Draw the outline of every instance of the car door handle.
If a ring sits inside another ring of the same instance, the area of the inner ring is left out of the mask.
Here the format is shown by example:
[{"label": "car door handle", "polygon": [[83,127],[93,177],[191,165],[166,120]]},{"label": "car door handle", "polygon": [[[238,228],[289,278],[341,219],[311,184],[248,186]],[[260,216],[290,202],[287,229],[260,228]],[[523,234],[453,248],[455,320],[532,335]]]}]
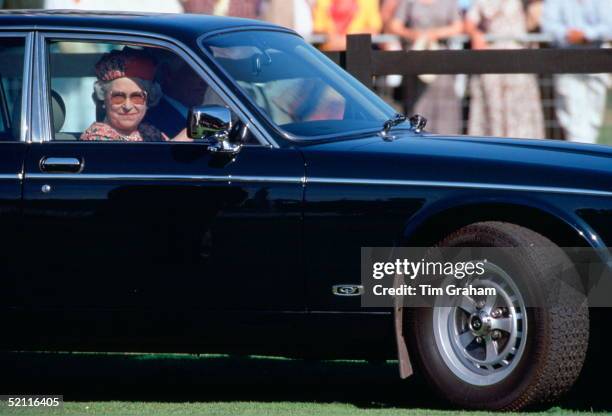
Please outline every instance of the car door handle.
[{"label": "car door handle", "polygon": [[83,161],[76,158],[66,157],[43,157],[40,162],[40,171],[48,173],[78,173],[82,171],[84,165]]}]

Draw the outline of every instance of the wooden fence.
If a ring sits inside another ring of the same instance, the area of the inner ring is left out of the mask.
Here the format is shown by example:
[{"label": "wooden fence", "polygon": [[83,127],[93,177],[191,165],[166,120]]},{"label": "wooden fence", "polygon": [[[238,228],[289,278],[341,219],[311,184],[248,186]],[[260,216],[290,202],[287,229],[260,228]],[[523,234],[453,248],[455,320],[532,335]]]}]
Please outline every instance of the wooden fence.
[{"label": "wooden fence", "polygon": [[372,77],[388,75],[447,74],[512,74],[521,73],[544,74],[575,73],[612,73],[612,49],[528,49],[506,50],[449,50],[427,51],[382,51],[373,49],[371,34],[348,35],[346,51],[326,53],[329,57],[366,85],[372,87]]},{"label": "wooden fence", "polygon": [[[552,75],[563,73],[612,73],[612,49],[550,49],[482,50],[395,51],[383,51],[374,48],[371,35],[348,35],[346,51],[326,53],[328,57],[341,66],[368,87],[373,88],[375,77],[389,75],[415,76],[421,74],[510,74],[527,73],[536,74],[541,82],[541,90],[542,106],[546,122],[546,138],[563,139],[563,133],[556,120],[552,83]],[[407,98],[414,92],[406,82],[403,93],[405,110],[410,111]],[[464,120],[468,115],[464,107]]]}]

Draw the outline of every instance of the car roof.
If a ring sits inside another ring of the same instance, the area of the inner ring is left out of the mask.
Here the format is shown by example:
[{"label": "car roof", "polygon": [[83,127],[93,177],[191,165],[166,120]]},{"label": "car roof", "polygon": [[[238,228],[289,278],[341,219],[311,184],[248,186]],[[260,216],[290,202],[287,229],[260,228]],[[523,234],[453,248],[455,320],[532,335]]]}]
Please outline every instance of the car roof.
[{"label": "car roof", "polygon": [[125,32],[135,31],[159,34],[179,39],[183,41],[194,41],[201,35],[227,29],[237,29],[246,27],[278,29],[281,27],[265,22],[256,20],[198,14],[176,14],[98,11],[66,10],[57,10],[53,9],[45,10],[39,9],[35,10],[0,10],[0,29],[7,30],[18,28],[47,29],[51,30],[58,28],[76,30],[80,28],[96,29],[102,31],[107,30]]}]

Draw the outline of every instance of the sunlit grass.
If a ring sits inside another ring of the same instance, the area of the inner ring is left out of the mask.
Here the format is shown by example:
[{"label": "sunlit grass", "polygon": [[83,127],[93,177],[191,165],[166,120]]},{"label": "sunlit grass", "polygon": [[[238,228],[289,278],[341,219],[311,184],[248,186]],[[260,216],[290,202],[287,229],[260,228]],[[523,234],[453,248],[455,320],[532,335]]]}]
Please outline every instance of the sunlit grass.
[{"label": "sunlit grass", "polygon": [[[109,402],[75,402],[65,403],[64,408],[55,410],[3,409],[2,415],[101,415],[110,416],[119,415],[123,416],[138,415],[156,416],[167,415],[179,416],[184,415],[247,416],[358,416],[450,416],[462,415],[477,416],[499,414],[488,412],[472,412],[464,411],[394,408],[361,408],[352,404],[338,403],[282,402],[273,403],[255,402],[226,402],[190,403],[127,402],[111,401]],[[559,408],[554,408],[545,412],[529,413],[530,416],[570,415],[579,415],[588,413],[570,411]],[[509,416],[525,413],[503,413]]]}]

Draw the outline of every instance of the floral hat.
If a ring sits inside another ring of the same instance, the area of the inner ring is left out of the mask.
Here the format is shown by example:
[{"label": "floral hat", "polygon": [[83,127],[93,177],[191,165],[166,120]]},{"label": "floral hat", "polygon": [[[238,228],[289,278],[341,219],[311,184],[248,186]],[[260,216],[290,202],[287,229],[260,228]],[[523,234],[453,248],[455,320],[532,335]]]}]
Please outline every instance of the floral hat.
[{"label": "floral hat", "polygon": [[153,81],[156,69],[156,64],[153,58],[149,54],[142,50],[126,47],[121,50],[115,50],[104,54],[95,66],[96,76],[101,81],[110,81],[124,77],[134,77],[149,81]]}]

